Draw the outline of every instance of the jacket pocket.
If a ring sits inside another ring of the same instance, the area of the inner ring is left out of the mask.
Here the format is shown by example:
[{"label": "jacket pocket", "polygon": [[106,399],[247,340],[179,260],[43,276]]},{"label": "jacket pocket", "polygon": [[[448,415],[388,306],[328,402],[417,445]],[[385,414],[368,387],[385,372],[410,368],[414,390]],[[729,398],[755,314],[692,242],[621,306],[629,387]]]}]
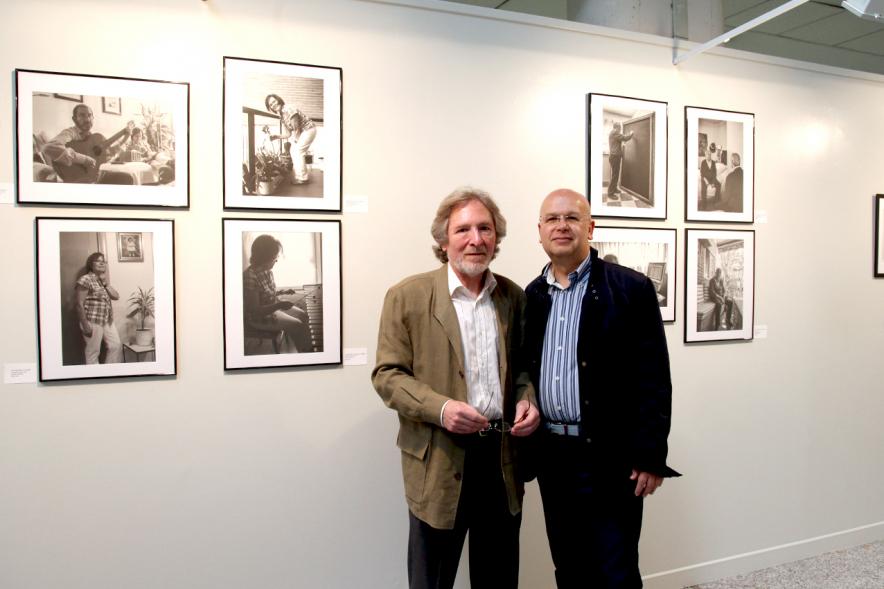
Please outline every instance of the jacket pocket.
[{"label": "jacket pocket", "polygon": [[397,445],[401,451],[401,459],[406,498],[411,501],[421,503],[423,498],[426,476],[429,445],[429,436],[420,436],[418,432],[401,430],[397,439]]}]

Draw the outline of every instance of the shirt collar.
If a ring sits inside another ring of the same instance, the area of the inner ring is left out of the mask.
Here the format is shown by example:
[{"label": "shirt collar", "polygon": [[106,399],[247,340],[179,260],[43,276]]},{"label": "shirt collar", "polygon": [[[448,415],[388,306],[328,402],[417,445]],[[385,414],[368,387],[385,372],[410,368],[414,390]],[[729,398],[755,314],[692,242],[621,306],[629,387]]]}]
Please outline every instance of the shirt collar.
[{"label": "shirt collar", "polygon": [[77,139],[81,141],[86,139],[92,135],[92,131],[85,132],[81,131],[76,125],[70,128]]},{"label": "shirt collar", "polygon": [[472,292],[464,286],[453,269],[450,263],[447,264],[449,294],[453,299],[459,292],[461,295],[461,299],[464,294],[471,300],[478,300],[491,293],[497,285],[497,281],[493,274],[488,270],[485,271],[483,287],[478,296],[473,296]]},{"label": "shirt collar", "polygon": [[259,269],[254,266],[249,267],[256,277],[262,278],[272,274],[272,269]]},{"label": "shirt collar", "polygon": [[[576,269],[569,274],[569,281],[572,285],[576,283],[582,282],[588,279],[591,263],[592,254],[591,251],[586,258],[580,263]],[[552,264],[548,263],[544,269],[543,274],[548,285],[563,289],[563,287],[557,282],[552,268]]]}]

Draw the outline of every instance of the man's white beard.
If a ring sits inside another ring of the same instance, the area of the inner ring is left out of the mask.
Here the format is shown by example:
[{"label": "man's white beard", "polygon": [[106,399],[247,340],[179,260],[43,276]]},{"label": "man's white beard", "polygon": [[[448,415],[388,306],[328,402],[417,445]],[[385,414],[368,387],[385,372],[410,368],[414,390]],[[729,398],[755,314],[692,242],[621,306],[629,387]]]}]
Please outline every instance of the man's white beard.
[{"label": "man's white beard", "polygon": [[488,269],[489,264],[486,262],[479,263],[462,260],[452,261],[452,264],[456,270],[467,276],[474,277],[481,275]]}]

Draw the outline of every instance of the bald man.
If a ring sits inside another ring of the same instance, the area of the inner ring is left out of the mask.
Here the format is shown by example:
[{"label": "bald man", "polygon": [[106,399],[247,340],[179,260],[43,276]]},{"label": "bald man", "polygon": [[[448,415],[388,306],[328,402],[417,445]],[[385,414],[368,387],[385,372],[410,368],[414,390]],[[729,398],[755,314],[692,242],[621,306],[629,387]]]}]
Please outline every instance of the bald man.
[{"label": "bald man", "polygon": [[666,465],[667,439],[670,428],[671,385],[667,347],[655,289],[649,278],[625,267],[603,261],[590,245],[594,226],[587,198],[572,190],[558,189],[549,194],[542,203],[538,225],[540,241],[551,262],[527,288],[525,351],[543,420],[534,441],[539,454],[536,466],[558,589],[591,587],[627,589],[642,587],[638,564],[638,547],[644,498],[654,493],[666,477],[680,475]]}]

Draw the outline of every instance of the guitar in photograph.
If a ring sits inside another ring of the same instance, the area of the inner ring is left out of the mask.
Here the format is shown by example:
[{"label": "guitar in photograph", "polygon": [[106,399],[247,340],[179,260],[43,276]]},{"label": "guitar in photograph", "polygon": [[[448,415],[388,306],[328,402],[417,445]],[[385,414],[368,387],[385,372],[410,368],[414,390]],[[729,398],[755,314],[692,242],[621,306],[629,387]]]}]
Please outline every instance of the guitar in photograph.
[{"label": "guitar in photograph", "polygon": [[125,137],[129,137],[135,126],[134,121],[129,121],[126,127],[107,138],[100,133],[92,133],[93,115],[91,108],[81,103],[74,107],[72,118],[75,125],[64,130],[48,142],[43,142],[35,135],[35,149],[46,164],[51,166],[59,178],[66,183],[96,183],[99,179],[101,165],[105,163],[111,158],[112,146]]}]

